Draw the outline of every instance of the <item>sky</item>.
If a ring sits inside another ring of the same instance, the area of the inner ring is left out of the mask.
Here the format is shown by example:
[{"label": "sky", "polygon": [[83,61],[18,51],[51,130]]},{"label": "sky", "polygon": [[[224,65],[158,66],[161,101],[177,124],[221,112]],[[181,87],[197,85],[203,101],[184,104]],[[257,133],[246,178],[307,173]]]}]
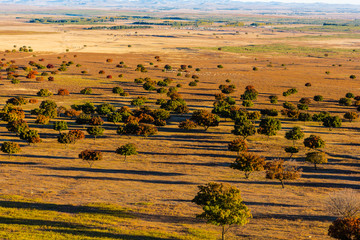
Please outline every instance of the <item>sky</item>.
[{"label": "sky", "polygon": [[235,0],[235,1],[254,2],[274,2],[293,3],[314,3],[318,2],[332,4],[353,4],[360,5],[360,0]]}]

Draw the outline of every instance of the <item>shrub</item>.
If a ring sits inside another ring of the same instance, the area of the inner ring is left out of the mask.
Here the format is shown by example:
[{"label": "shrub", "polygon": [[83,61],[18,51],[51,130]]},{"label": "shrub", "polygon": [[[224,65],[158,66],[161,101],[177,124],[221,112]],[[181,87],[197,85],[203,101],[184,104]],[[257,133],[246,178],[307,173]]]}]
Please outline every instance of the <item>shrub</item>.
[{"label": "shrub", "polygon": [[293,94],[297,93],[299,91],[295,88],[291,88],[291,89],[286,90],[288,91],[283,92],[283,96],[285,96],[285,97],[290,95]]},{"label": "shrub", "polygon": [[11,98],[6,101],[6,104],[11,104],[17,106],[26,105],[28,102],[28,100],[23,97],[19,96],[17,96],[12,98]]},{"label": "shrub", "polygon": [[80,158],[88,163],[90,167],[90,169],[95,161],[99,161],[103,159],[103,156],[101,151],[91,150],[84,150],[79,154],[79,158]]},{"label": "shrub", "polygon": [[60,133],[60,135],[58,137],[58,142],[66,145],[71,143],[75,144],[76,140],[74,135],[70,133]]},{"label": "shrub", "polygon": [[27,141],[29,144],[34,143],[40,143],[42,141],[39,136],[38,131],[34,130],[30,130],[29,128],[29,130],[21,132],[20,134],[20,138],[23,140]]},{"label": "shrub", "polygon": [[116,94],[120,94],[124,92],[124,90],[120,87],[114,87],[112,90],[112,92]]},{"label": "shrub", "polygon": [[325,141],[320,138],[322,137],[314,135],[310,135],[310,137],[306,138],[303,143],[304,143],[305,147],[312,149],[324,148],[325,146]]},{"label": "shrub", "polygon": [[111,112],[113,113],[109,113],[107,116],[107,120],[110,122],[113,122],[115,124],[122,121],[123,118],[121,113],[119,112]]},{"label": "shrub", "polygon": [[18,153],[22,150],[21,149],[19,145],[19,144],[12,142],[4,142],[1,146],[1,151],[9,155],[10,157],[13,154]]},{"label": "shrub", "polygon": [[353,98],[356,96],[354,94],[349,92],[350,93],[348,93],[344,96],[347,98]]},{"label": "shrub", "polygon": [[296,126],[294,127],[290,130],[285,133],[285,138],[289,140],[292,140],[294,145],[295,145],[295,141],[298,140],[303,139],[304,137],[304,133],[302,132],[300,127]]},{"label": "shrub", "polygon": [[37,96],[43,97],[47,97],[53,95],[48,89],[41,89],[39,90],[41,91],[37,92]]},{"label": "shrub", "polygon": [[344,189],[346,190],[342,190],[329,194],[329,198],[326,203],[326,207],[328,212],[333,215],[340,217],[348,218],[355,217],[359,216],[360,212],[360,193],[352,189]]},{"label": "shrub", "polygon": [[354,75],[350,75],[350,79],[356,79],[356,76]]},{"label": "shrub", "polygon": [[74,136],[75,140],[81,140],[85,138],[85,135],[83,131],[79,130],[71,130],[67,133],[70,134],[73,136]]},{"label": "shrub", "polygon": [[328,116],[323,119],[323,126],[327,127],[331,130],[332,128],[336,128],[341,127],[342,122],[341,119],[337,116]]},{"label": "shrub", "polygon": [[196,128],[197,126],[198,125],[194,122],[188,119],[187,120],[180,122],[178,126],[181,129],[190,130]]},{"label": "shrub", "polygon": [[29,127],[26,121],[22,119],[20,119],[15,121],[9,122],[8,123],[6,127],[9,130],[7,131],[13,132],[19,134],[22,132],[26,131],[30,128]]},{"label": "shrub", "polygon": [[333,238],[343,240],[356,240],[360,239],[360,219],[356,218],[340,218],[336,220],[330,225],[330,226],[328,230],[328,235]]},{"label": "shrub", "polygon": [[286,109],[295,110],[296,109],[295,105],[291,103],[286,101],[286,102],[283,103],[283,107]]},{"label": "shrub", "polygon": [[303,104],[301,103],[297,105],[297,108],[300,110],[308,110],[309,108],[310,107],[306,104]]},{"label": "shrub", "polygon": [[131,143],[127,144],[126,144],[116,149],[116,153],[124,156],[124,160],[126,161],[126,157],[132,155],[137,155],[138,153],[136,147],[136,145]]},{"label": "shrub", "polygon": [[89,87],[82,89],[80,92],[81,94],[88,95],[92,94],[92,88],[87,88]]},{"label": "shrub", "polygon": [[57,122],[54,122],[53,128],[54,130],[59,131],[60,134],[61,132],[61,131],[69,129],[68,128],[68,126],[67,122],[63,121],[56,121]]},{"label": "shrub", "polygon": [[353,101],[349,98],[342,98],[339,100],[339,104],[343,106],[351,106],[352,102]]},{"label": "shrub", "polygon": [[250,85],[247,85],[245,89],[244,94],[241,95],[241,99],[244,100],[248,100],[252,101],[257,99],[258,93],[255,89],[254,86]]},{"label": "shrub", "polygon": [[59,89],[58,91],[58,95],[65,96],[69,95],[69,91],[66,89]]},{"label": "shrub", "polygon": [[310,121],[312,120],[312,118],[311,114],[307,113],[299,113],[298,118],[299,121],[305,121],[303,122]]},{"label": "shrub", "polygon": [[314,99],[314,101],[318,102],[323,101],[323,96],[319,95],[315,95],[313,99]]},{"label": "shrub", "polygon": [[235,140],[231,141],[228,145],[228,150],[232,151],[237,152],[238,156],[240,153],[241,152],[246,152],[248,149],[247,145],[245,140],[241,138],[236,138]]},{"label": "shrub", "polygon": [[258,156],[252,153],[248,153],[244,152],[240,154],[239,155],[235,161],[230,165],[231,168],[236,169],[242,171],[244,171],[245,175],[245,178],[248,179],[250,174],[254,171],[262,171],[264,168],[265,163],[265,159]]},{"label": "shrub", "polygon": [[250,100],[243,100],[242,105],[245,107],[252,107],[254,105],[252,101]]},{"label": "shrub", "polygon": [[97,106],[96,110],[99,115],[104,115],[104,116],[108,114],[116,111],[115,107],[112,104],[108,103],[104,103],[102,104],[98,106]]},{"label": "shrub", "polygon": [[49,117],[39,114],[36,119],[35,122],[35,123],[45,125],[49,123],[50,119]]},{"label": "shrub", "polygon": [[330,113],[323,111],[323,112],[318,113],[320,114],[314,114],[312,117],[312,119],[313,121],[322,122],[323,120],[324,119],[329,116],[330,116]]},{"label": "shrub", "polygon": [[195,81],[191,81],[189,84],[189,86],[197,86],[197,83]]},{"label": "shrub", "polygon": [[78,124],[88,124],[91,118],[91,115],[83,113],[82,113],[77,117],[76,122]]},{"label": "shrub", "polygon": [[101,117],[97,116],[92,117],[89,121],[89,124],[92,125],[97,125],[95,126],[103,125],[104,122]]},{"label": "shrub", "polygon": [[359,117],[359,115],[355,112],[348,112],[344,114],[344,118],[350,121],[351,122]]},{"label": "shrub", "polygon": [[311,82],[310,84],[309,82],[305,84],[306,87],[310,87],[311,86]]},{"label": "shrub", "polygon": [[269,97],[270,103],[275,104],[279,103],[278,102],[278,97],[274,95],[270,96]]}]

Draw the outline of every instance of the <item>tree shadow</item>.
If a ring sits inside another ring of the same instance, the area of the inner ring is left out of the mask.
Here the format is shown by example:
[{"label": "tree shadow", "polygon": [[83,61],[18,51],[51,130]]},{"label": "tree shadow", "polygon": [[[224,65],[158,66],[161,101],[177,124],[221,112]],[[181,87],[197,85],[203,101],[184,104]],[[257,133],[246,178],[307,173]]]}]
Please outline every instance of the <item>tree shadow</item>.
[{"label": "tree shadow", "polygon": [[288,220],[295,221],[299,220],[308,221],[315,221],[328,222],[333,221],[337,218],[335,217],[324,215],[301,215],[281,214],[254,214],[253,217],[255,219],[275,219]]},{"label": "tree shadow", "polygon": [[69,167],[46,167],[46,168],[51,170],[70,171],[80,171],[96,173],[110,173],[129,174],[137,175],[150,176],[182,176],[187,174],[170,172],[150,171],[137,170],[133,170],[113,169],[109,169],[89,168]]}]

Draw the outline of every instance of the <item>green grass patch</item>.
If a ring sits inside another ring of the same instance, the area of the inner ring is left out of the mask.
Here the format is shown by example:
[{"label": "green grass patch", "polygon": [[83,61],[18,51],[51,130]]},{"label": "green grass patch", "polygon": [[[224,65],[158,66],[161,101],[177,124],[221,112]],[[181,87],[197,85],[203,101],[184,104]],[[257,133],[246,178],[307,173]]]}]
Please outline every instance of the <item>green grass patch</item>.
[{"label": "green grass patch", "polygon": [[[240,53],[270,53],[287,54],[304,55],[323,54],[338,53],[336,54],[343,53],[349,53],[353,52],[353,49],[334,48],[330,49],[322,48],[306,47],[300,46],[296,46],[284,44],[270,44],[268,45],[257,45],[235,46],[227,46],[221,47],[221,51],[227,52]],[[218,51],[218,47],[207,48],[203,47],[199,47],[199,49],[205,49],[214,50]]]}]

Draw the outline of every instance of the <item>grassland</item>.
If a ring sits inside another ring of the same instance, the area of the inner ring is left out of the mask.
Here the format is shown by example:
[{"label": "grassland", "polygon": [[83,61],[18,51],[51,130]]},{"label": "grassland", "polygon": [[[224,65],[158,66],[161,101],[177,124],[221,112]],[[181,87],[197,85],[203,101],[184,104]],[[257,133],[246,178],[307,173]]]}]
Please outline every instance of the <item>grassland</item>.
[{"label": "grassland", "polygon": [[[220,126],[206,131],[200,128],[189,131],[180,130],[177,123],[190,117],[193,110],[200,109],[212,110],[215,93],[220,93],[218,86],[228,79],[236,86],[236,91],[229,95],[235,98],[237,106],[241,106],[240,96],[247,85],[254,85],[259,92],[259,96],[250,112],[268,108],[282,109],[282,104],[287,101],[297,104],[300,98],[320,94],[324,96],[324,102],[310,104],[309,114],[327,111],[342,118],[345,112],[357,110],[355,106],[339,106],[338,100],[348,92],[360,95],[360,83],[358,79],[349,79],[350,74],[360,76],[359,62],[358,43],[348,38],[337,39],[336,45],[314,47],[312,43],[290,37],[302,37],[304,33],[274,32],[270,29],[246,27],[210,30],[188,29],[168,29],[138,30],[136,35],[131,31],[85,31],[75,26],[66,26],[57,34],[24,36],[20,39],[10,35],[0,35],[0,50],[11,49],[13,45],[32,45],[35,53],[0,53],[4,63],[13,60],[20,67],[27,66],[29,61],[53,64],[57,69],[63,61],[74,61],[67,71],[54,75],[55,81],[37,81],[25,78],[24,71],[18,70],[20,83],[15,85],[6,79],[5,68],[1,70],[0,104],[4,105],[7,99],[14,96],[39,99],[39,103],[23,105],[30,127],[39,131],[43,143],[35,145],[29,145],[7,130],[5,121],[0,123],[0,142],[13,141],[20,144],[22,152],[10,158],[4,154],[0,156],[2,188],[0,202],[0,237],[7,239],[193,239],[218,239],[219,228],[194,218],[202,210],[191,202],[197,191],[197,186],[211,181],[229,183],[239,188],[246,204],[251,210],[253,217],[247,226],[230,228],[229,239],[328,239],[327,228],[336,217],[326,211],[324,205],[329,193],[347,188],[359,190],[360,166],[360,126],[358,120],[353,122],[343,121],[342,127],[331,131],[318,123],[298,121],[281,116],[282,129],[277,136],[269,137],[257,135],[248,138],[249,151],[264,157],[268,160],[279,158],[289,160],[289,154],[284,152],[284,147],[293,144],[284,138],[284,133],[294,126],[300,126],[306,137],[313,133],[325,139],[329,163],[320,166],[318,171],[304,161],[306,150],[300,141],[296,144],[300,150],[293,158],[303,170],[302,179],[285,183],[286,188],[282,189],[279,181],[266,180],[263,172],[257,172],[245,179],[242,173],[230,168],[229,164],[235,160],[236,154],[227,150],[227,144],[236,137],[231,134],[234,123],[228,119],[221,119]],[[38,106],[42,100],[54,100],[58,105],[68,108],[73,104],[89,101],[97,105],[107,102],[118,108],[130,105],[130,101],[138,96],[146,96],[149,100],[147,106],[154,108],[156,99],[167,98],[165,94],[146,91],[133,80],[139,76],[159,80],[169,77],[174,80],[169,86],[183,85],[179,90],[191,110],[189,114],[172,114],[166,126],[160,127],[157,135],[149,137],[121,136],[116,134],[117,125],[105,121],[105,135],[95,139],[87,134],[84,140],[66,147],[57,142],[58,133],[52,129],[53,121],[63,120],[69,123],[69,129],[85,129],[83,125],[76,124],[73,119],[63,116],[53,119],[49,125],[35,124],[35,116],[30,114],[30,110]],[[92,169],[77,157],[83,149],[102,150],[105,159],[95,163]],[[136,143],[140,155],[129,157],[126,162],[115,153],[116,147],[126,143]],[[198,87],[189,87],[192,79],[185,77],[184,71],[179,77],[177,69],[183,64],[194,66],[188,72],[199,76]],[[26,25],[32,31],[58,31],[58,25]],[[46,88],[56,94],[45,99],[35,95],[40,88]],[[131,95],[125,97],[111,93],[114,86],[120,86]],[[292,87],[298,88],[299,93],[283,98],[282,92]],[[56,95],[58,88],[67,88],[70,93],[69,97]],[[78,92],[85,87],[92,87],[93,95],[83,95]],[[279,104],[270,104],[268,98],[271,94],[279,96]],[[148,69],[146,73],[135,71],[137,64],[142,64]],[[161,71],[167,63],[174,67],[172,71]],[[116,68],[119,61],[124,61],[127,68]],[[288,38],[286,43],[279,43],[279,38]],[[21,22],[9,27],[21,28]],[[160,56],[161,61],[157,62],[154,56]],[[104,70],[106,74],[100,75],[99,70]],[[39,72],[51,72],[45,68]],[[309,81],[312,87],[304,87]],[[105,75],[113,75],[110,80]],[[259,71],[252,70],[255,65]],[[217,68],[220,63],[224,68]],[[105,62],[110,58],[112,63]]]}]

